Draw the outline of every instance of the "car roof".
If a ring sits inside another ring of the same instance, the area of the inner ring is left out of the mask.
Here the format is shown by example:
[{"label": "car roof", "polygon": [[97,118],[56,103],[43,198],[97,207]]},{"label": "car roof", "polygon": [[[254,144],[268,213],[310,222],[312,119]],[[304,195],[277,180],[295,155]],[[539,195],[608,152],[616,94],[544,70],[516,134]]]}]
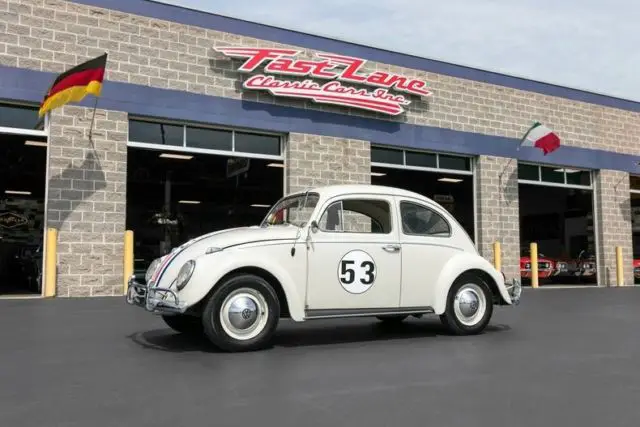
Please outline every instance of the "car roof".
[{"label": "car roof", "polygon": [[339,185],[332,185],[312,187],[299,191],[293,194],[303,194],[307,191],[317,193],[324,197],[328,198],[345,194],[354,194],[363,193],[383,195],[390,195],[417,198],[435,203],[432,199],[418,193],[394,187],[370,184],[341,184]]}]

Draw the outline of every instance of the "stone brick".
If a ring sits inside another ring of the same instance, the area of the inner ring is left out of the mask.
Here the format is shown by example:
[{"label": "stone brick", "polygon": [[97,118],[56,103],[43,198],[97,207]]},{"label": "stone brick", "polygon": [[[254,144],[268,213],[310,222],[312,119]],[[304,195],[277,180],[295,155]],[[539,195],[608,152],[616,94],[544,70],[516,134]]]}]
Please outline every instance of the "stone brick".
[{"label": "stone brick", "polygon": [[[109,224],[105,224],[105,206],[112,206],[111,212],[115,211],[115,202],[126,203],[126,185],[121,186],[119,190],[110,192],[111,203],[93,202],[93,197],[104,201],[104,192],[100,193],[105,185],[105,173],[113,182],[126,183],[126,175],[115,171],[116,162],[105,162],[98,164],[94,159],[107,156],[106,150],[114,150],[120,143],[126,148],[126,141],[98,139],[97,132],[93,134],[93,143],[88,138],[86,129],[93,113],[93,109],[75,106],[66,106],[52,112],[50,145],[51,149],[51,163],[60,167],[60,172],[52,175],[49,182],[50,188],[57,189],[49,192],[49,208],[48,226],[59,229],[59,242],[63,243],[71,256],[58,255],[59,270],[58,286],[65,296],[88,296],[105,293],[104,280],[111,280],[115,283],[122,282],[122,271],[106,266],[98,275],[94,268],[96,260],[101,261],[104,254],[114,254],[116,245],[103,243],[112,240],[116,228],[124,228],[124,215],[114,213]],[[96,117],[112,123],[108,127],[128,129],[127,113],[96,110]],[[126,162],[126,150],[119,149],[118,158]],[[108,288],[112,295],[115,288],[110,284]],[[59,215],[51,215],[54,211]]]},{"label": "stone brick", "polygon": [[477,173],[476,178],[478,182],[477,201],[477,232],[476,245],[481,255],[493,263],[493,244],[497,241],[501,242],[502,270],[508,279],[520,277],[519,267],[520,247],[519,228],[509,224],[517,224],[519,217],[518,184],[517,177],[517,160],[496,157],[480,156],[477,162]]},{"label": "stone brick", "polygon": [[625,284],[630,285],[634,284],[633,271],[633,241],[631,223],[631,209],[629,175],[623,172],[606,170],[602,170],[597,173],[596,182],[596,220],[598,220],[597,235],[600,256],[598,260],[599,284],[607,286],[616,286],[616,275],[617,269],[615,251],[618,246],[622,248],[623,262],[623,275]]}]

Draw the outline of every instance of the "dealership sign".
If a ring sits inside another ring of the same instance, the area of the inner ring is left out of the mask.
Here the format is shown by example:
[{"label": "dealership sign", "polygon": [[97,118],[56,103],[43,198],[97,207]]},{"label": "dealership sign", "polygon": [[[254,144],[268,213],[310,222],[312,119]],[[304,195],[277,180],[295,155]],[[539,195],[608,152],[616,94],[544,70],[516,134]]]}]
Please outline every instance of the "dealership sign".
[{"label": "dealership sign", "polygon": [[[430,96],[431,92],[424,81],[397,74],[379,71],[365,73],[361,72],[367,61],[357,58],[333,54],[316,54],[317,60],[294,59],[302,51],[293,49],[240,47],[219,47],[214,49],[229,57],[245,59],[244,63],[237,70],[241,72],[252,73],[262,66],[262,73],[253,75],[243,82],[244,89],[267,91],[276,96],[306,99],[321,103],[363,109],[395,116],[401,114],[411,102],[403,93],[418,96]],[[293,80],[273,76],[309,77],[304,80]],[[371,87],[369,88],[353,87],[357,84]]]}]

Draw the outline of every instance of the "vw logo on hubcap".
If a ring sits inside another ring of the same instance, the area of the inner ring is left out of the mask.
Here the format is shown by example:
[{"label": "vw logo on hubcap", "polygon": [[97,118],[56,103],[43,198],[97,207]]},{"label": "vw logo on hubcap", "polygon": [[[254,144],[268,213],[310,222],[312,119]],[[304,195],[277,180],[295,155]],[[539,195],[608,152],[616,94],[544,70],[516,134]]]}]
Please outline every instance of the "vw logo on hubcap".
[{"label": "vw logo on hubcap", "polygon": [[242,318],[246,320],[250,318],[252,315],[252,310],[245,308],[241,313]]}]

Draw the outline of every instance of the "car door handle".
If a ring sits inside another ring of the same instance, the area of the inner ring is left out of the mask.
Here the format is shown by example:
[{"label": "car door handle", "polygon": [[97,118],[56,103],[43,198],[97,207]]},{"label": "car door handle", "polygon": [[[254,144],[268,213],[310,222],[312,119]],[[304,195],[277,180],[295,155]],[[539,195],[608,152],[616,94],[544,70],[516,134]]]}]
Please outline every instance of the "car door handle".
[{"label": "car door handle", "polygon": [[383,249],[388,252],[396,252],[400,251],[400,246],[398,245],[387,245],[383,246]]}]

